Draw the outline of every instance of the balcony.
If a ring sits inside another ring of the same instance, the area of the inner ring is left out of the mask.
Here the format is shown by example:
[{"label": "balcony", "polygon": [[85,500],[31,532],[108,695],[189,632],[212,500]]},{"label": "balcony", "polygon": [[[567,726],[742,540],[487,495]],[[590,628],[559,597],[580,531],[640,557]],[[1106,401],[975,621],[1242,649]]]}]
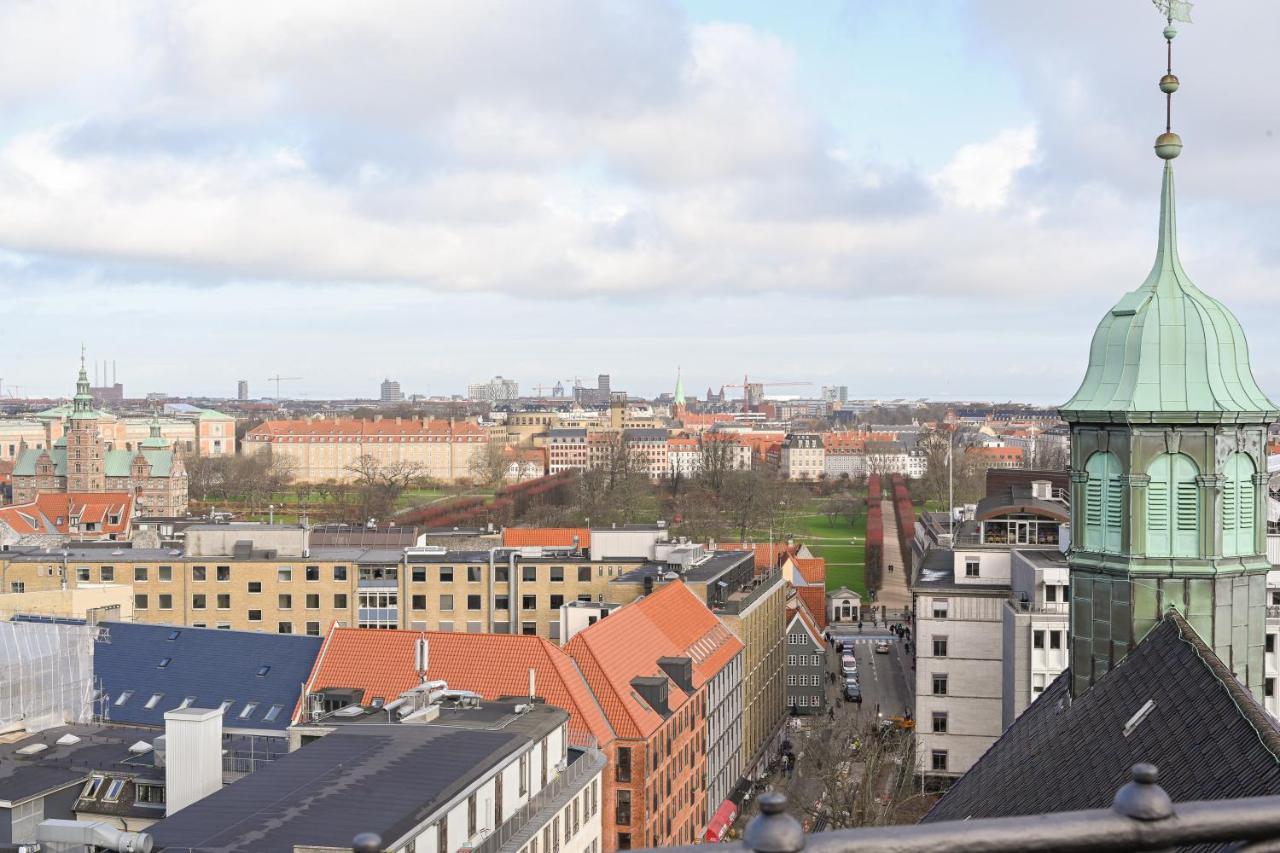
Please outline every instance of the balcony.
[{"label": "balcony", "polygon": [[[1151,764],[1137,764],[1132,769],[1132,780],[1117,791],[1111,808],[1014,817],[853,829],[806,835],[800,822],[787,813],[786,797],[777,793],[763,794],[759,801],[761,813],[747,825],[739,851],[758,853],[1018,853],[1022,851],[1055,851],[1059,853],[1108,853],[1112,851],[1152,851],[1205,846],[1242,852],[1280,849],[1280,796],[1173,803],[1157,782],[1157,769]],[[355,840],[353,853],[380,853],[384,850],[378,836],[364,833]],[[702,853],[706,846],[661,848],[668,853]]]},{"label": "balcony", "polygon": [[1037,602],[1022,598],[1015,594],[1011,594],[1008,599],[1009,606],[1019,613],[1058,615],[1069,615],[1069,602],[1062,601],[1052,602]]},{"label": "balcony", "polygon": [[757,577],[743,589],[728,593],[724,601],[711,607],[714,612],[735,615],[740,614],[770,590],[781,577],[781,571],[776,569]]},{"label": "balcony", "polygon": [[602,771],[606,763],[605,754],[595,749],[587,749],[560,774],[552,780],[473,849],[473,853],[507,853],[518,850],[525,844],[598,774]]}]

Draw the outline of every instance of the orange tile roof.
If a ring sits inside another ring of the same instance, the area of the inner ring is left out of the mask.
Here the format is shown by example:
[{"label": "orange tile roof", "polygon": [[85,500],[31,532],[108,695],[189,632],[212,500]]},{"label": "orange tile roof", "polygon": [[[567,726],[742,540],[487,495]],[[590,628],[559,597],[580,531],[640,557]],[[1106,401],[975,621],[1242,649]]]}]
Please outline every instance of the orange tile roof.
[{"label": "orange tile roof", "polygon": [[[578,665],[619,737],[646,738],[663,723],[664,718],[638,697],[630,683],[635,677],[665,675],[657,660],[663,656],[690,657],[693,662],[693,687],[699,689],[743,649],[742,643],[707,609],[704,603],[681,581],[660,586],[655,592],[615,611],[612,615],[575,635],[564,648]],[[668,685],[668,708],[678,710],[690,697],[674,683]]]},{"label": "orange tile roof", "polygon": [[668,443],[669,449],[674,450],[695,451],[699,449],[699,445],[697,439],[693,438],[678,437],[668,438]]},{"label": "orange tile roof", "polygon": [[717,543],[715,550],[720,551],[755,551],[755,569],[759,572],[778,567],[785,558],[793,556],[799,549],[799,545],[782,542],[766,543]]},{"label": "orange tile roof", "polygon": [[826,593],[825,586],[807,586],[797,588],[797,599],[805,605],[803,609],[819,628],[823,629],[827,626]]},{"label": "orange tile roof", "polygon": [[788,620],[788,628],[792,618],[798,618],[816,642],[820,644],[824,644],[823,630],[825,623],[820,627],[812,611],[803,598],[797,597],[788,603],[788,609],[791,615]]},{"label": "orange tile roof", "polygon": [[266,421],[249,431],[245,436],[261,440],[268,440],[290,436],[303,437],[379,437],[442,436],[485,436],[484,431],[476,424],[468,421],[428,420],[387,418],[380,420],[341,418],[320,418],[293,420],[272,420]]},{"label": "orange tile roof", "polygon": [[331,687],[364,689],[365,702],[379,696],[388,701],[420,681],[414,666],[416,641],[424,635],[428,640],[428,679],[446,681],[451,688],[471,690],[490,700],[503,696],[527,696],[530,668],[535,671],[535,693],[551,705],[563,708],[571,715],[570,728],[576,734],[593,736],[602,746],[612,742],[614,733],[572,660],[562,650],[543,638],[523,635],[379,630],[333,627],[325,641],[305,687],[308,693]]},{"label": "orange tile roof", "polygon": [[826,575],[824,558],[802,558],[792,556],[792,561],[807,584],[825,585]]},{"label": "orange tile roof", "polygon": [[[129,492],[72,492],[68,493],[40,493],[32,502],[0,508],[0,519],[20,535],[47,534],[70,535],[72,518],[78,519],[77,535],[89,532],[104,535],[129,533],[135,500]],[[84,531],[83,526],[88,523],[99,525],[98,531]],[[114,524],[110,520],[112,515],[118,518]]]},{"label": "orange tile roof", "polygon": [[578,538],[577,547],[586,548],[590,547],[590,530],[586,528],[543,528],[509,527],[503,529],[503,546],[508,547],[555,547],[570,548],[574,546],[574,536]]}]

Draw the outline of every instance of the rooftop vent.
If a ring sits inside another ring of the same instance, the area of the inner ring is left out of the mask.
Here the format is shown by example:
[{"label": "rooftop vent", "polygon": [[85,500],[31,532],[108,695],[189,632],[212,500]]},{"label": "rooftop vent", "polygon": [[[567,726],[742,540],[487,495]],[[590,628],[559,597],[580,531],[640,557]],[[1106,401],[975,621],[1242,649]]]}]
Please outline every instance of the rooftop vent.
[{"label": "rooftop vent", "polygon": [[31,756],[36,755],[48,749],[48,745],[44,743],[33,743],[15,750],[17,754],[23,756]]},{"label": "rooftop vent", "polygon": [[57,739],[56,743],[59,745],[73,745],[80,742],[81,738],[71,733],[67,733]]}]

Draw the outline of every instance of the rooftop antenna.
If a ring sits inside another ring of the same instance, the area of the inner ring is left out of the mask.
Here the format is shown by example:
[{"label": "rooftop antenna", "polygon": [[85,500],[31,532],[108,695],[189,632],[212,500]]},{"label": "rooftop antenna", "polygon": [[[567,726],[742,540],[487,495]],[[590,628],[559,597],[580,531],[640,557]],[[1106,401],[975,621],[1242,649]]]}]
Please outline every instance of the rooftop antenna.
[{"label": "rooftop antenna", "polygon": [[1174,159],[1180,154],[1183,146],[1179,135],[1172,131],[1171,122],[1172,95],[1178,90],[1180,82],[1172,71],[1172,41],[1176,36],[1178,31],[1174,26],[1174,22],[1190,23],[1192,3],[1188,0],[1151,0],[1165,18],[1166,26],[1163,32],[1167,47],[1167,63],[1166,74],[1159,80],[1159,88],[1166,96],[1166,131],[1157,138],[1154,148],[1158,157],[1167,161]]}]

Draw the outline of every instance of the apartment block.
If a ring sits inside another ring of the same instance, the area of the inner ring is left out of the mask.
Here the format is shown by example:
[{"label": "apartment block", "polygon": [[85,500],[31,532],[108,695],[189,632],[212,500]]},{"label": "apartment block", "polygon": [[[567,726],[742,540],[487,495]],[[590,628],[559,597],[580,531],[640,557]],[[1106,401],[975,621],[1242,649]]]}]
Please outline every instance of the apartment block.
[{"label": "apartment block", "polygon": [[379,417],[371,420],[333,419],[266,421],[244,435],[241,448],[244,453],[268,452],[289,464],[295,481],[310,482],[336,481],[349,483],[355,476],[352,469],[362,457],[371,457],[380,465],[415,465],[423,476],[443,482],[451,482],[471,476],[472,460],[485,450],[489,437],[477,424],[465,421],[423,420]]}]

